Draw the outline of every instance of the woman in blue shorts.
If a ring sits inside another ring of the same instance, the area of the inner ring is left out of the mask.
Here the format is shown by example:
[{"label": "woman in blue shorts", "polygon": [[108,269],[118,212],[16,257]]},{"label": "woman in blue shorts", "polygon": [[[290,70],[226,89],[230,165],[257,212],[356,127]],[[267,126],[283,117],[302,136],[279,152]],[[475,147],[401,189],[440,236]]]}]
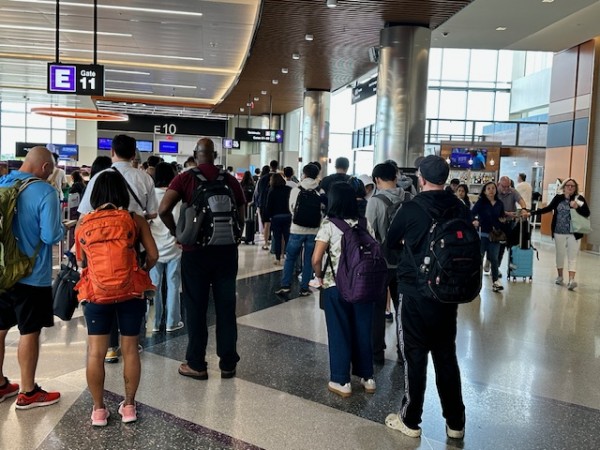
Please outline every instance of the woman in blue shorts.
[{"label": "woman in blue shorts", "polygon": [[[90,201],[94,211],[84,216],[76,231],[76,254],[84,260],[81,280],[77,286],[79,299],[85,306],[84,313],[88,330],[88,349],[86,375],[88,385],[94,404],[91,418],[93,426],[105,426],[110,413],[103,400],[105,371],[104,360],[109,344],[110,330],[116,315],[121,335],[121,349],[124,362],[123,373],[125,384],[125,397],[118,410],[124,423],[137,421],[135,395],[140,381],[141,367],[138,346],[140,327],[146,311],[146,305],[142,290],[153,288],[147,271],[154,266],[158,258],[158,251],[147,222],[139,215],[127,212],[129,204],[129,193],[122,175],[114,171],[106,171],[99,174],[91,195]],[[135,246],[140,242],[147,253],[143,267],[137,267]],[[115,280],[124,279],[123,283],[116,285]],[[106,241],[102,242],[102,235],[107,235]],[[109,230],[115,232],[109,238]],[[94,238],[96,246],[92,245]]]}]

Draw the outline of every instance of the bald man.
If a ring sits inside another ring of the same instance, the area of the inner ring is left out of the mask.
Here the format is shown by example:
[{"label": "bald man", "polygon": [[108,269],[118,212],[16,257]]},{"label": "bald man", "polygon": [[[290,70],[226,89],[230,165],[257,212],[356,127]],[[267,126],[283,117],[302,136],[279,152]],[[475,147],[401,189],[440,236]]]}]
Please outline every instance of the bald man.
[{"label": "bald man", "polygon": [[[27,185],[19,195],[17,202],[17,213],[14,217],[12,229],[21,251],[31,257],[35,256],[35,263],[31,274],[23,278],[10,289],[0,296],[0,402],[17,394],[16,409],[28,409],[58,403],[61,394],[57,392],[47,392],[35,383],[35,374],[39,352],[39,337],[42,328],[53,326],[53,304],[51,288],[52,280],[52,247],[62,239],[64,235],[58,194],[55,188],[45,181],[54,170],[54,158],[46,148],[37,146],[30,150],[20,170],[14,171],[0,178],[0,188],[12,187],[18,180],[24,181],[36,176],[37,181]],[[18,357],[21,374],[21,384],[11,383],[2,371],[5,351],[5,341],[8,330],[17,324],[20,334]]]},{"label": "bald man", "polygon": [[[208,334],[207,315],[210,288],[212,287],[217,324],[216,331],[217,353],[220,359],[221,378],[231,378],[235,376],[237,363],[240,359],[236,349],[237,341],[236,302],[236,279],[238,267],[238,251],[236,243],[226,245],[184,245],[181,260],[181,269],[183,296],[186,314],[186,324],[188,335],[188,343],[186,353],[186,361],[179,366],[179,374],[199,380],[208,380],[206,352]],[[202,175],[209,181],[215,181],[221,172],[214,164],[215,153],[213,140],[203,138],[198,141],[194,151],[197,166],[176,176],[170,184],[159,206],[159,216],[174,236],[177,227],[172,212],[179,200],[191,205],[196,189],[200,183],[198,176]],[[231,174],[223,173],[223,181],[229,186],[237,206],[239,227],[243,228],[246,202],[244,193],[238,181]]]}]

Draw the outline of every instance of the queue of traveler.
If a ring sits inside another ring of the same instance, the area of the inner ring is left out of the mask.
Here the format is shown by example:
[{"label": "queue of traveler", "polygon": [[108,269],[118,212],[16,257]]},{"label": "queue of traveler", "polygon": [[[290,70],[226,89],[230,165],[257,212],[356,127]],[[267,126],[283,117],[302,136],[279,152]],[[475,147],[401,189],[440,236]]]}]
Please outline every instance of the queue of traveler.
[{"label": "queue of traveler", "polygon": [[[429,272],[429,242],[435,225],[451,221],[479,229],[480,243],[476,249],[478,267],[487,253],[494,292],[502,291],[499,268],[503,245],[493,236],[511,220],[528,216],[527,202],[505,176],[484,185],[474,205],[470,203],[468,186],[455,179],[445,188],[450,166],[439,155],[419,158],[415,183],[391,160],[374,166],[371,176],[349,176],[349,159],[341,157],[335,161],[336,172],[321,179],[319,162],[304,165],[299,181],[289,166],[280,173],[277,160],[254,175],[246,171],[240,184],[232,174],[215,166],[214,142],[200,138],[183,172],[153,156],[145,171],[135,168],[135,139],[121,134],[113,139],[111,160],[99,156],[92,167],[93,174],[87,185],[75,174],[72,190],[82,196],[75,250],[84,267],[78,287],[88,331],[87,381],[93,399],[92,426],[106,426],[110,413],[103,400],[104,363],[124,358],[124,399],[117,409],[124,424],[137,421],[135,398],[141,374],[139,335],[144,333],[148,298],[153,298],[155,310],[152,332],[172,332],[183,328],[180,288],[188,340],[185,361],[179,365],[178,374],[197,380],[208,380],[206,353],[208,332],[207,311],[211,287],[217,319],[216,344],[221,379],[236,377],[237,362],[236,281],[238,266],[238,241],[245,223],[247,204],[253,205],[263,227],[264,249],[273,252],[275,265],[283,265],[280,285],[273,294],[289,298],[299,273],[298,297],[308,296],[318,289],[327,327],[330,368],[329,391],[342,397],[352,396],[352,374],[367,394],[376,392],[373,364],[385,364],[385,322],[396,320],[396,352],[405,372],[405,392],[398,412],[387,415],[385,425],[412,437],[420,437],[428,354],[433,357],[448,438],[463,439],[466,418],[455,346],[458,302],[443,303],[419,287],[423,273]],[[34,382],[41,328],[53,326],[51,287],[52,246],[63,238],[58,191],[47,183],[30,183],[17,198],[18,210],[28,212],[16,216],[12,227],[24,253],[36,259],[31,272],[0,296],[0,345],[4,348],[8,328],[19,325],[21,384],[11,383],[0,368],[0,402],[17,395],[17,410],[55,404],[61,393],[45,391]],[[591,214],[575,180],[567,178],[550,204],[531,213],[537,215],[553,212],[552,231],[556,244],[557,284],[563,285],[563,258],[568,260],[568,289],[574,290],[577,241],[583,235],[570,228],[572,210],[586,218]],[[29,152],[21,169],[0,179],[0,190],[33,177],[46,181],[55,171],[55,159],[47,149],[37,146]],[[367,261],[372,280],[359,280],[353,269]],[[354,298],[376,279],[379,294]],[[341,279],[359,283],[355,292],[348,292]],[[97,222],[106,230],[99,234]]]}]

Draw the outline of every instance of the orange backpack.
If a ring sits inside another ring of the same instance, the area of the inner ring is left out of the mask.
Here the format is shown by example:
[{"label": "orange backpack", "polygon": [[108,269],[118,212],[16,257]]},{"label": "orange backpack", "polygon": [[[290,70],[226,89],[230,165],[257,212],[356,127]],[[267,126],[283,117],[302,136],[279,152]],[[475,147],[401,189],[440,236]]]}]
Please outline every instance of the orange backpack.
[{"label": "orange backpack", "polygon": [[154,289],[148,273],[138,266],[137,254],[135,246],[138,238],[138,231],[134,220],[128,211],[120,209],[104,209],[100,208],[84,216],[75,234],[77,257],[84,261],[81,277],[75,288],[78,292],[78,298],[80,302],[85,301],[96,303],[113,303],[143,297],[144,291]]}]

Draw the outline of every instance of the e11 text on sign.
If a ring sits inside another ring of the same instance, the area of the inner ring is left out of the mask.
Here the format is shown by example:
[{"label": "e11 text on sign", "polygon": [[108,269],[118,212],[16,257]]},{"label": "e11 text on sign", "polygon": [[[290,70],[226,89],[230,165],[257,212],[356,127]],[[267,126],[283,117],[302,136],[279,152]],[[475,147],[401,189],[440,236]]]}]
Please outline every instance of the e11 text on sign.
[{"label": "e11 text on sign", "polygon": [[100,65],[67,64],[57,63],[49,63],[47,75],[47,92],[55,94],[64,94],[93,95],[100,96],[104,95],[104,66]]}]

